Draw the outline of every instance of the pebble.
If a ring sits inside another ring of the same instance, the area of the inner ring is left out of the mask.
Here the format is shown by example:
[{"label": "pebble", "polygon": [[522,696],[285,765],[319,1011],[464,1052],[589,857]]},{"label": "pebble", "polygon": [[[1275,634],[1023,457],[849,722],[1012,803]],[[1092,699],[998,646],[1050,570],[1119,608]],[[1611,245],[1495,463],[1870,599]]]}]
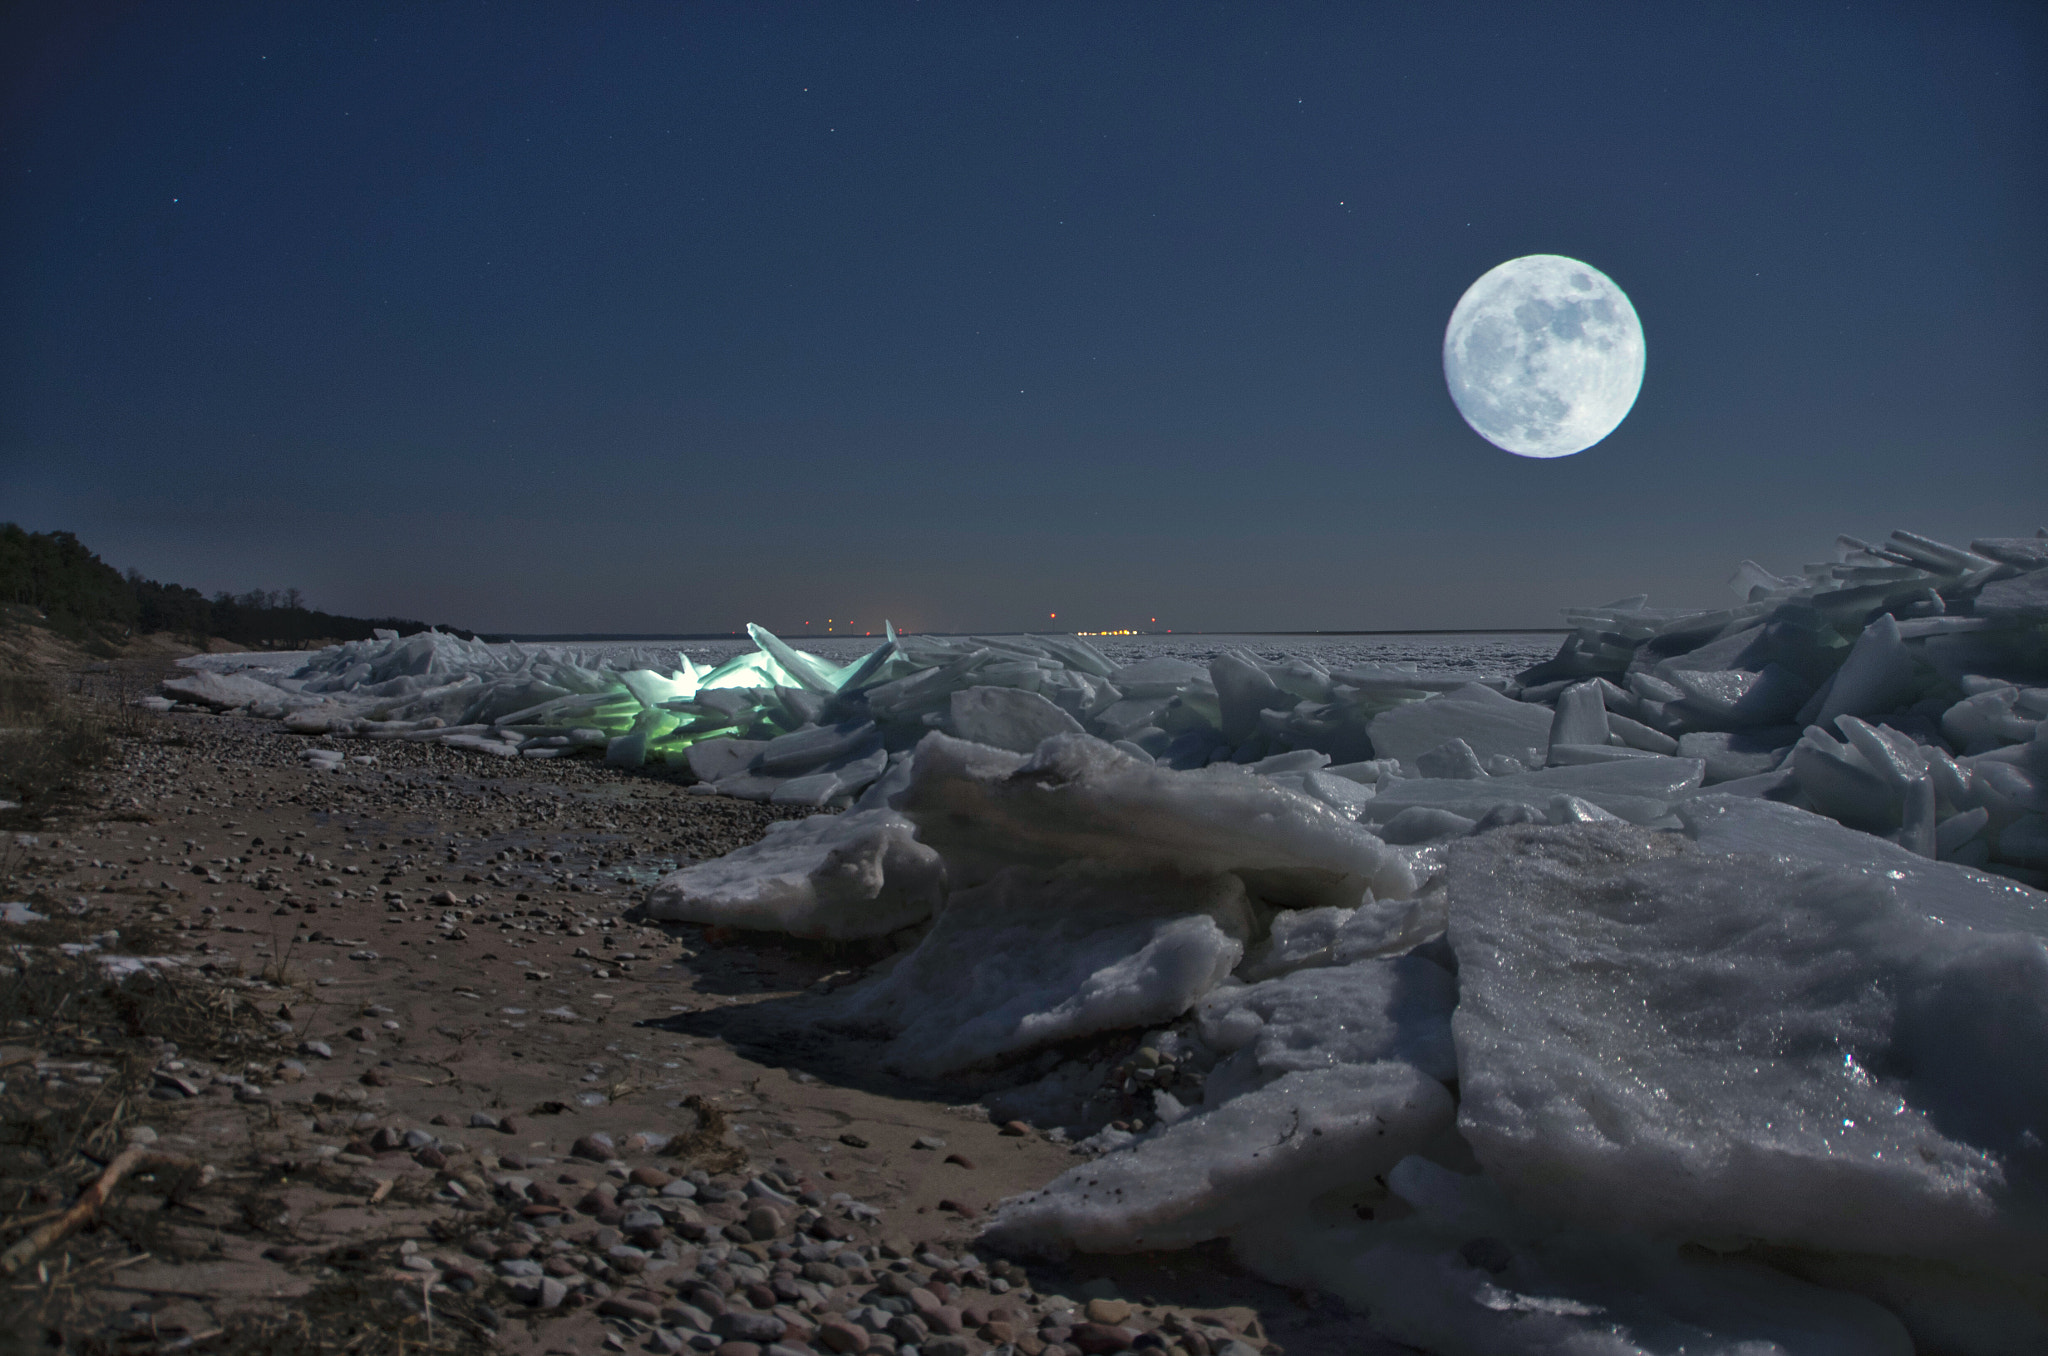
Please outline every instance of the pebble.
[{"label": "pebble", "polygon": [[732,1341],[763,1344],[777,1341],[786,1333],[788,1326],[782,1319],[771,1313],[743,1310],[731,1310],[713,1320],[713,1334]]},{"label": "pebble", "polygon": [[1095,1298],[1089,1300],[1085,1309],[1088,1319],[1093,1322],[1112,1325],[1124,1323],[1131,1316],[1132,1306],[1128,1301],[1112,1298]]},{"label": "pebble", "polygon": [[869,1345],[868,1333],[862,1328],[852,1323],[837,1319],[828,1319],[819,1326],[816,1335],[817,1342],[828,1350],[843,1356],[855,1356],[866,1351]]},{"label": "pebble", "polygon": [[198,1083],[178,1075],[159,1070],[154,1075],[155,1086],[152,1091],[153,1095],[175,1099],[197,1097],[202,1090]]},{"label": "pebble", "polygon": [[665,1323],[697,1332],[710,1333],[714,1316],[694,1304],[679,1299],[670,1302],[664,1307],[662,1317]]},{"label": "pebble", "polygon": [[660,1308],[656,1304],[642,1300],[614,1295],[603,1300],[597,1307],[597,1313],[602,1316],[623,1317],[650,1324],[657,1324],[662,1316]]},{"label": "pebble", "polygon": [[1086,1356],[1102,1356],[1132,1348],[1140,1334],[1135,1330],[1125,1326],[1089,1321],[1076,1325],[1066,1340],[1079,1349]]},{"label": "pebble", "polygon": [[610,1136],[603,1132],[595,1132],[579,1137],[570,1148],[570,1155],[604,1163],[616,1156],[616,1148]]}]

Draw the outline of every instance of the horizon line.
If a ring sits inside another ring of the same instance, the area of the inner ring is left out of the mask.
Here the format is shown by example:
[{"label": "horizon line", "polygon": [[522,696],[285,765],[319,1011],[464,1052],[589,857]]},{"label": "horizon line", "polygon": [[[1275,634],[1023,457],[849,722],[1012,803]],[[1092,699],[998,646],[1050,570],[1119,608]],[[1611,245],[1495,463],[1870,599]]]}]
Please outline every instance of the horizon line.
[{"label": "horizon line", "polygon": [[[1491,628],[1405,628],[1370,630],[1186,630],[1130,632],[1129,638],[1176,636],[1363,636],[1569,634],[1571,627],[1499,627]],[[492,643],[650,642],[659,641],[719,641],[748,639],[743,632],[705,633],[505,633],[478,629],[474,633]],[[1059,636],[1073,638],[1101,638],[1099,634],[1058,631],[904,631],[899,628],[899,634],[953,638],[979,635]],[[772,632],[786,642],[821,639],[843,640],[884,639],[873,635],[790,633]]]}]

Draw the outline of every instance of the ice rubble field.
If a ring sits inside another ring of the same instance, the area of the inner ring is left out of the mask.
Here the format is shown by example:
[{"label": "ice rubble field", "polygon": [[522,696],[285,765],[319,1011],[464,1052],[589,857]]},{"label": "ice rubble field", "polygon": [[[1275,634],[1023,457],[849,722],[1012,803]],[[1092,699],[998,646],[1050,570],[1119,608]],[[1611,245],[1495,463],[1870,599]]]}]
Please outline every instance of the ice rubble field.
[{"label": "ice rubble field", "polygon": [[[1781,578],[1745,562],[1723,611],[1658,611],[1641,598],[1566,613],[1574,629],[1555,654],[1513,674],[1402,665],[1331,642],[1282,654],[1194,639],[1114,656],[1074,638],[889,638],[870,653],[818,657],[755,630],[756,648],[715,662],[473,646],[438,635],[338,646],[289,671],[194,672],[160,700],[274,716],[309,734],[438,740],[508,756],[594,755],[687,768],[706,792],[850,809],[777,826],[756,846],[675,872],[653,894],[657,916],[827,938],[895,937],[898,953],[860,984],[817,1002],[817,1020],[881,1034],[891,1066],[931,1079],[1009,1069],[999,1111],[1077,1124],[1094,1080],[1081,1038],[1144,1031],[1122,1088],[1150,1105],[1085,1141],[1093,1157],[994,1214],[983,1242],[1019,1253],[1172,1249],[1220,1238],[1261,1275],[1341,1296],[1387,1335],[1439,1353],[2022,1353],[2048,1345],[2048,584],[2048,536],[1946,545],[1901,532]],[[341,750],[308,748],[310,764],[334,768]]]}]

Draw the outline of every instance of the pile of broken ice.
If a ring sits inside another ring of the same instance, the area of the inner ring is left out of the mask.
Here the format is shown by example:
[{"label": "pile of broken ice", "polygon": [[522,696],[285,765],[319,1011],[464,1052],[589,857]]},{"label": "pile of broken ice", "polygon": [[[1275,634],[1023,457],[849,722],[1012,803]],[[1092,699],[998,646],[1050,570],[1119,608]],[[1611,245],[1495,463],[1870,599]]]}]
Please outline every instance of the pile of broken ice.
[{"label": "pile of broken ice", "polygon": [[1933,857],[2012,872],[2037,885],[2048,862],[2040,723],[2047,710],[2048,637],[2048,538],[1978,540],[1968,551],[1898,532],[1882,547],[1841,538],[1835,559],[1782,579],[1746,562],[1733,580],[1743,603],[1712,612],[1649,609],[1641,598],[1565,614],[1577,626],[1555,658],[1505,682],[1480,683],[1389,668],[1327,670],[1302,657],[1274,662],[1227,650],[1203,665],[1162,655],[1119,666],[1077,637],[895,637],[856,662],[835,665],[750,627],[758,648],[707,671],[671,650],[667,667],[614,667],[573,651],[487,645],[433,632],[333,646],[290,673],[197,673],[165,682],[162,700],[277,717],[297,732],[432,741],[505,756],[554,757],[587,749],[625,766],[657,759],[696,775],[706,791],[794,805],[847,806],[933,730],[992,747],[1028,752],[1052,734],[1086,733],[1178,770],[1231,761],[1371,824],[1390,843],[1447,839],[1482,823],[1611,815],[1636,825],[1670,827],[1673,806],[1704,788],[1798,805]]},{"label": "pile of broken ice", "polygon": [[1156,1250],[1222,1238],[1261,1275],[1343,1297],[1391,1337],[1440,1353],[1998,1353],[2048,1350],[2048,904],[2048,853],[2048,536],[1946,546],[1901,533],[1784,580],[1745,564],[1733,609],[1657,612],[1639,599],[1570,614],[1576,629],[1553,660],[1496,685],[1220,653],[1206,667],[1159,657],[1119,667],[1075,639],[896,639],[842,669],[755,632],[761,650],[714,671],[612,672],[430,637],[333,651],[249,705],[313,730],[463,740],[513,754],[602,746],[615,762],[664,757],[726,793],[852,809],[777,826],[756,846],[674,873],[649,902],[656,916],[828,938],[896,937],[898,953],[817,1015],[883,1037],[890,1066],[928,1079],[1010,1069],[1002,1111],[1086,1126],[1090,1038],[1146,1032],[1126,1094],[1143,1109],[1088,1140],[1100,1154],[995,1215],[986,1242],[1020,1252]]},{"label": "pile of broken ice", "polygon": [[[1158,702],[1145,730],[1066,730],[1034,742],[969,726],[985,696],[960,702],[846,814],[776,826],[759,845],[671,875],[650,902],[657,916],[837,938],[897,936],[901,951],[814,1016],[885,1038],[885,1063],[914,1077],[945,1078],[1006,1068],[1027,1081],[989,1099],[998,1113],[1073,1124],[1103,1075],[1084,1037],[1145,1032],[1140,1055],[1117,1066],[1141,1112],[1086,1141],[1099,1155],[997,1212],[983,1241],[1017,1253],[1166,1250],[1222,1238],[1257,1273],[1343,1298],[1387,1335],[1436,1353],[2015,1353],[2048,1350],[2048,905],[2038,891],[2048,744],[2039,734],[2048,672],[2048,541],[1978,542],[1969,554],[1900,536],[1881,554],[1854,544],[1799,585],[1749,575],[1746,603],[1721,615],[1659,615],[1632,602],[1584,614],[1558,657],[1504,690],[1315,671],[1227,654]],[[1316,726],[1348,730],[1342,750],[1287,747]]]}]

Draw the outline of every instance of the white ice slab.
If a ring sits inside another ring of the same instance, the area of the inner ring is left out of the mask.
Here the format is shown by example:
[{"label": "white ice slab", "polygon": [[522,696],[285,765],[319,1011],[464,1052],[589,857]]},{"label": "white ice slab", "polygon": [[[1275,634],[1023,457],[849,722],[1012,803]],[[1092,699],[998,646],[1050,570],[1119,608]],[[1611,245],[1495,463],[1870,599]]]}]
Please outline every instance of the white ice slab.
[{"label": "white ice slab", "polygon": [[1995,875],[1938,862],[1787,804],[1709,792],[1686,801],[1677,811],[1688,837],[1712,852],[1758,854],[1792,870],[1805,866],[1824,868],[1834,879],[1863,882],[1888,893],[1902,906],[1933,921],[1989,932],[2022,932],[2048,937],[2048,895]]},{"label": "white ice slab", "polygon": [[[1835,866],[1822,850],[1801,855],[1715,852],[1678,837],[1610,826],[1508,830],[1453,846],[1447,877],[1461,998],[1454,1020],[1461,1076],[1460,1128],[1489,1174],[1523,1204],[1565,1222],[1677,1241],[1753,1238],[1824,1250],[1885,1252],[1994,1268],[2048,1267],[2048,1164],[2038,1144],[2048,1111],[2048,951],[2042,931],[1991,933],[1932,922],[1909,876]],[[1724,811],[1739,816],[1757,804],[1740,800]],[[1961,871],[1921,862],[1919,872]]]},{"label": "white ice slab", "polygon": [[976,686],[950,694],[946,731],[960,739],[1027,754],[1045,739],[1061,733],[1080,733],[1083,727],[1070,715],[1037,692],[990,686]]},{"label": "white ice slab", "polygon": [[273,683],[242,673],[221,673],[199,670],[187,675],[165,680],[160,685],[164,693],[177,700],[221,710],[278,702],[285,693]]},{"label": "white ice slab", "polygon": [[983,1242],[996,1250],[1025,1255],[1058,1256],[1072,1249],[1112,1253],[1183,1247],[1228,1233],[1259,1216],[1298,1210],[1319,1194],[1360,1190],[1451,1121],[1452,1101],[1440,1083],[1401,1063],[1377,1063],[1294,1073],[1207,1113],[1191,1116],[1136,1144],[1069,1170],[1039,1191],[1004,1203],[983,1235]]},{"label": "white ice slab", "polygon": [[1385,1174],[1391,1200],[1377,1195],[1360,1211],[1333,1197],[1306,1211],[1275,1212],[1248,1223],[1233,1236],[1233,1254],[1267,1279],[1335,1295],[1368,1315],[1375,1331],[1439,1356],[1912,1356],[1916,1346],[1898,1318],[1867,1298],[1810,1284],[1752,1260],[1677,1249],[1640,1239],[1561,1231],[1506,1208],[1486,1179],[1463,1176],[1412,1156]]},{"label": "white ice slab", "polygon": [[672,873],[654,888],[647,909],[657,919],[782,932],[803,937],[842,940],[880,936],[927,918],[943,897],[945,873],[937,854],[915,841],[913,826],[890,810],[875,809],[776,822],[758,843]]},{"label": "white ice slab", "polygon": [[1544,809],[1556,796],[1574,796],[1635,824],[1656,823],[1669,813],[1671,805],[1700,787],[1704,766],[1701,760],[1648,755],[1605,762],[1543,769],[1529,773],[1473,779],[1413,778],[1382,786],[1362,813],[1369,824],[1384,823],[1414,805],[1446,810],[1475,820],[1496,807],[1525,804]]},{"label": "white ice slab", "polygon": [[1228,874],[1201,881],[1118,881],[1013,868],[978,886],[956,891],[917,948],[876,979],[846,992],[836,1009],[836,1021],[881,1028],[894,1036],[885,1062],[906,1073],[932,1078],[1059,1041],[1104,1031],[1161,1024],[1178,1017],[1225,977],[1240,959],[1254,921],[1242,884]]},{"label": "white ice slab", "polygon": [[[1449,1020],[1457,999],[1456,982],[1447,970],[1422,957],[1413,955],[1301,969],[1280,978],[1219,990],[1199,1004],[1198,1017],[1203,1039],[1215,1048],[1236,1050],[1231,1059],[1260,1082],[1305,1070],[1398,1059],[1446,1082],[1459,1076]],[[1221,1068],[1211,1082],[1226,1076]]]},{"label": "white ice slab", "polygon": [[1367,896],[1404,899],[1416,886],[1406,862],[1377,838],[1324,804],[1232,765],[1217,765],[1189,772],[1148,764],[1092,737],[1074,735],[1051,738],[1028,758],[933,734],[920,743],[910,786],[894,802],[951,865],[972,875],[1011,865],[1071,866],[1122,876],[1237,874],[1263,900],[1295,906],[1356,906]]},{"label": "white ice slab", "polygon": [[1395,707],[1375,717],[1368,728],[1376,757],[1398,759],[1412,774],[1415,758],[1453,738],[1462,738],[1482,760],[1498,753],[1523,758],[1531,751],[1547,748],[1555,713],[1547,706],[1512,700],[1481,684],[1468,684],[1440,696]]}]

